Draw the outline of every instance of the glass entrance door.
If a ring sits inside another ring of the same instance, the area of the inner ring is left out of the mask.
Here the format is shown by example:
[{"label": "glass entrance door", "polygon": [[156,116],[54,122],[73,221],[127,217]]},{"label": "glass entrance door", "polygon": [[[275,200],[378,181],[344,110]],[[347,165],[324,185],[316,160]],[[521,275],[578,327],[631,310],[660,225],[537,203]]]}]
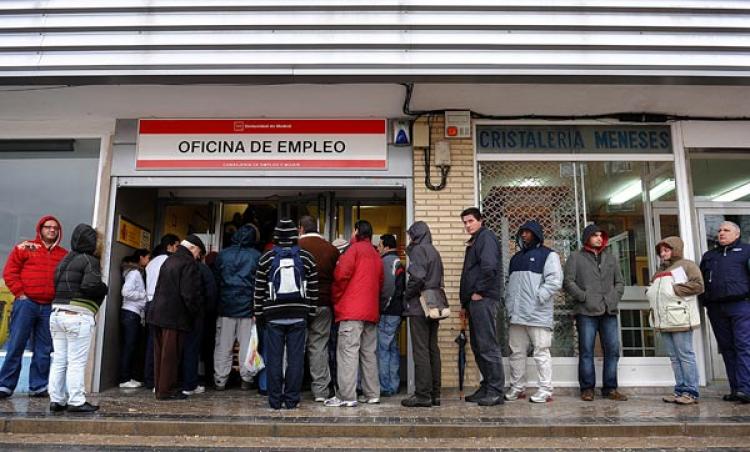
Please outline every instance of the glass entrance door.
[{"label": "glass entrance door", "polygon": [[[698,208],[698,214],[700,238],[700,249],[702,254],[718,245],[717,237],[719,225],[725,221],[730,221],[735,223],[740,226],[741,232],[741,237],[745,238],[750,237],[750,207],[706,207],[702,208]],[[718,349],[718,346],[707,318],[706,316],[703,330],[705,335],[706,342],[710,350],[708,354],[710,361],[710,366],[714,379],[726,379],[726,371]]]}]

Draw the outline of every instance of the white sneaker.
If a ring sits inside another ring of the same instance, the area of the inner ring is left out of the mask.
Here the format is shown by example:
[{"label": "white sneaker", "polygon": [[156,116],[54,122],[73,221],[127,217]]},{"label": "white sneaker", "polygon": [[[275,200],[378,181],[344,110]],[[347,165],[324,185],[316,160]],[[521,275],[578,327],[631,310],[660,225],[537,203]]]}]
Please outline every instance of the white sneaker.
[{"label": "white sneaker", "polygon": [[322,403],[326,401],[327,400],[326,397],[319,396],[314,398],[314,402]]},{"label": "white sneaker", "polygon": [[142,383],[132,379],[131,380],[119,384],[119,388],[133,389],[142,387]]},{"label": "white sneaker", "polygon": [[334,396],[334,397],[325,400],[324,405],[328,407],[356,407],[358,402],[356,400],[350,401],[345,401],[341,400]]},{"label": "white sneaker", "polygon": [[530,397],[530,402],[537,403],[544,403],[548,402],[552,400],[552,392],[543,389],[539,389],[535,394]]},{"label": "white sneaker", "polygon": [[514,401],[520,399],[522,399],[526,397],[525,390],[521,388],[510,387],[508,391],[506,392],[504,396],[505,400],[510,401]]},{"label": "white sneaker", "polygon": [[380,402],[380,398],[378,397],[371,397],[369,398],[363,395],[362,395],[358,397],[358,402],[360,403],[373,404],[379,404]]},{"label": "white sneaker", "polygon": [[201,394],[205,392],[205,388],[206,387],[198,385],[200,386],[196,386],[196,388],[194,390],[190,391],[183,390],[182,393],[186,395],[191,396],[189,395]]}]

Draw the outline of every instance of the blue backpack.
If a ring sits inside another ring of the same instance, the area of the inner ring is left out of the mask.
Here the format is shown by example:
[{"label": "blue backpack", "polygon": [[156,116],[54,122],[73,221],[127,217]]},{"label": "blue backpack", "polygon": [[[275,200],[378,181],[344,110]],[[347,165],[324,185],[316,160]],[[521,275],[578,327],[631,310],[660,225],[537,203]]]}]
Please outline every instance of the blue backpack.
[{"label": "blue backpack", "polygon": [[303,302],[306,297],[306,291],[305,270],[300,255],[300,249],[298,246],[288,247],[273,246],[274,256],[271,266],[269,277],[269,285],[271,300],[283,302]]}]

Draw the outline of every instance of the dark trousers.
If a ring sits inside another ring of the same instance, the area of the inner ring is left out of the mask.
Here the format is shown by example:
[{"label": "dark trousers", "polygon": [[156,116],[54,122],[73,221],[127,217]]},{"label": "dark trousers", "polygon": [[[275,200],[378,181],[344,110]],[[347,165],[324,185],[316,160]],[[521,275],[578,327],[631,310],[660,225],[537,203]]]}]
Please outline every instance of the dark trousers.
[{"label": "dark trousers", "polygon": [[620,335],[616,315],[605,314],[598,316],[588,316],[579,313],[576,317],[579,345],[579,362],[578,369],[580,390],[594,389],[596,380],[594,362],[595,339],[598,331],[604,353],[602,394],[605,396],[618,387],[617,372],[620,353]]},{"label": "dark trousers", "polygon": [[122,341],[122,346],[120,350],[120,356],[119,383],[127,382],[134,378],[134,358],[137,354],[143,330],[140,315],[128,310],[121,310],[120,315],[120,322]]},{"label": "dark trousers", "polygon": [[152,327],[154,346],[154,371],[155,393],[157,399],[166,398],[179,392],[178,382],[180,367],[180,361],[185,340],[185,333],[177,330],[157,327]]},{"label": "dark trousers", "polygon": [[[306,321],[302,321],[287,325],[283,324],[266,323],[266,364],[268,383],[269,406],[275,409],[281,408],[282,403],[288,408],[294,408],[299,402],[304,370],[304,360],[306,329]],[[283,367],[284,350],[286,346],[287,366],[285,373]]]},{"label": "dark trousers", "polygon": [[212,383],[214,366],[213,357],[215,347],[216,321],[217,318],[216,313],[206,313],[203,319],[203,328],[201,338],[201,358],[204,364],[204,383],[207,387]]},{"label": "dark trousers", "polygon": [[181,371],[182,377],[182,388],[186,391],[194,391],[198,385],[198,368],[200,363],[202,334],[203,328],[202,319],[198,319],[193,330],[185,335],[185,340],[182,357]]},{"label": "dark trousers", "polygon": [[742,392],[750,395],[750,300],[708,305],[707,311],[725,367],[730,386],[731,392]]},{"label": "dark trousers", "polygon": [[498,343],[497,334],[497,324],[496,319],[499,306],[499,301],[486,298],[476,301],[470,301],[468,306],[470,334],[470,344],[477,365],[482,375],[481,389],[490,396],[503,396],[505,382],[501,348]]},{"label": "dark trousers", "polygon": [[409,321],[413,351],[413,355],[415,370],[415,396],[421,399],[439,398],[441,389],[441,363],[440,350],[438,344],[438,334],[439,322],[422,316],[409,317]]},{"label": "dark trousers", "polygon": [[147,331],[144,365],[144,386],[149,389],[154,388],[154,378],[155,374],[154,367],[154,334],[153,327],[147,327]]}]

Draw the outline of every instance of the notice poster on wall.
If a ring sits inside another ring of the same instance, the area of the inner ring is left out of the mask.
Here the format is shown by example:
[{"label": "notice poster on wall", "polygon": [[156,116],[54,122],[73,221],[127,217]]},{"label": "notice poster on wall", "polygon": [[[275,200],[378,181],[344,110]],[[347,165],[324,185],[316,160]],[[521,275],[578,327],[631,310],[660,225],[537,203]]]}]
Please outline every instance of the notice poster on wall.
[{"label": "notice poster on wall", "polygon": [[150,231],[128,220],[121,215],[118,216],[117,231],[117,242],[121,243],[130,247],[138,249],[149,249],[151,244],[151,235]]},{"label": "notice poster on wall", "polygon": [[138,127],[136,170],[174,170],[178,169],[201,170],[285,169],[378,170],[387,170],[387,124],[385,119],[221,119],[214,120],[193,119],[140,119]]}]

